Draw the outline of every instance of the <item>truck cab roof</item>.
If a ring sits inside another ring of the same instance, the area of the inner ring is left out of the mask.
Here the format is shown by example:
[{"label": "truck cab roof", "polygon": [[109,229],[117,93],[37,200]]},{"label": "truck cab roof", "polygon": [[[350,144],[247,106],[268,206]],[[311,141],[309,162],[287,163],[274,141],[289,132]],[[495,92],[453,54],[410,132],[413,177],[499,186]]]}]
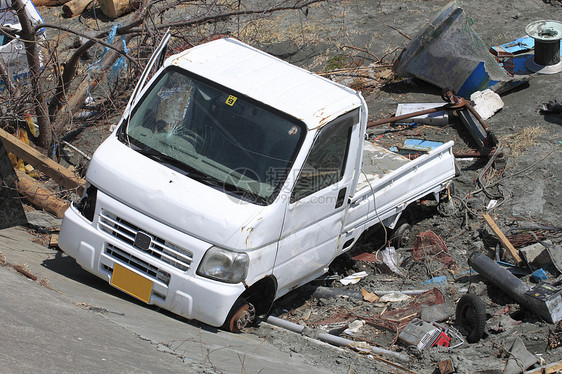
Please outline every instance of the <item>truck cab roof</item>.
[{"label": "truck cab roof", "polygon": [[304,122],[310,130],[322,126],[338,116],[362,105],[362,100],[359,94],[355,91],[281,60],[232,38],[225,38],[203,44],[169,57],[165,62],[164,66],[174,65],[206,78],[288,114]]}]

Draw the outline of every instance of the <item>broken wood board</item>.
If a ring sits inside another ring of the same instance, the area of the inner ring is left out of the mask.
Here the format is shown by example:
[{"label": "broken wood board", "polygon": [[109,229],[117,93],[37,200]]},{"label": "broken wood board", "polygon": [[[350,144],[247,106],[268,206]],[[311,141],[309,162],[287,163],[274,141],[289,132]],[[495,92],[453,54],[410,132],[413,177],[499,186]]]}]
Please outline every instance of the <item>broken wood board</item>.
[{"label": "broken wood board", "polygon": [[76,189],[77,194],[81,195],[83,191],[85,183],[84,179],[77,177],[74,173],[47,157],[28,145],[24,143],[14,136],[1,129],[0,130],[0,138],[6,150],[14,154],[45,174],[61,185],[68,189]]},{"label": "broken wood board", "polygon": [[546,366],[543,366],[539,368],[529,370],[524,372],[524,374],[551,374],[559,372],[562,370],[562,361],[558,361],[560,362],[553,363]]},{"label": "broken wood board", "polygon": [[522,260],[517,251],[505,236],[501,230],[497,225],[489,214],[485,213],[482,215],[486,222],[494,232],[505,248],[509,251],[510,255],[514,258],[518,265],[522,264]]}]

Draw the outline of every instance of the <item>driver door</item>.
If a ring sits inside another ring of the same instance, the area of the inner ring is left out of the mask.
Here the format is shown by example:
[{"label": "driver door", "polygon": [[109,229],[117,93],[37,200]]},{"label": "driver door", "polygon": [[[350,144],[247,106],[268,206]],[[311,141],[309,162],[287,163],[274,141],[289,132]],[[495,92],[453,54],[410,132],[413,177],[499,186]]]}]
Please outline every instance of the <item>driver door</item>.
[{"label": "driver door", "polygon": [[294,288],[324,273],[337,252],[343,221],[348,208],[348,201],[354,173],[354,157],[348,157],[350,150],[359,148],[359,108],[341,116],[322,128],[318,133],[304,165],[294,185],[286,210],[274,271],[279,286],[278,296],[282,295]]}]

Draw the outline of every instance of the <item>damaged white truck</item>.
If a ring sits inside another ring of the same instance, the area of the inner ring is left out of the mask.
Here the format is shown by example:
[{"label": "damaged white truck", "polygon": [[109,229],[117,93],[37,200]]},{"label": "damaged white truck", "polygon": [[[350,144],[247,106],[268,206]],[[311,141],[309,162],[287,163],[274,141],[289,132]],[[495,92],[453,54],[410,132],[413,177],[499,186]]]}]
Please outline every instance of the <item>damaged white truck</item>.
[{"label": "damaged white truck", "polygon": [[[409,204],[429,194],[437,197],[456,174],[451,141],[414,160],[409,160],[366,141],[367,106],[360,93],[285,62],[233,39],[226,38],[198,46],[167,58],[149,82],[140,81],[117,128],[94,154],[86,174],[88,184],[83,198],[67,210],[61,227],[59,246],[85,269],[140,300],[216,327],[222,326],[231,331],[239,331],[257,316],[266,313],[277,298],[323,274],[334,259],[350,249],[364,231],[378,223],[394,229],[400,215]],[[151,61],[159,60],[161,46]]]}]

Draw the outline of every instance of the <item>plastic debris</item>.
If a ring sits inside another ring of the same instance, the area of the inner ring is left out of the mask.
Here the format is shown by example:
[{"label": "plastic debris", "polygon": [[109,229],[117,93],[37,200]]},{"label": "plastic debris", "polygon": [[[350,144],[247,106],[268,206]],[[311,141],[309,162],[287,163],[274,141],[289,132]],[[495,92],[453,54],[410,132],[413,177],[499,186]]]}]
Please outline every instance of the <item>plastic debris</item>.
[{"label": "plastic debris", "polygon": [[[408,123],[412,121],[419,124],[426,124],[437,125],[442,126],[447,124],[449,120],[447,111],[443,110],[437,112],[420,115],[410,118],[405,122],[400,121],[400,123]],[[405,104],[398,104],[395,115],[396,117],[432,108],[442,107],[444,103],[407,103]]]},{"label": "plastic debris", "polygon": [[548,280],[548,276],[544,269],[541,268],[536,270],[531,274],[531,281],[539,283],[537,282],[539,282]]},{"label": "plastic debris", "polygon": [[498,204],[498,200],[492,199],[494,200],[490,200],[490,201],[487,205],[486,210],[490,210],[494,209],[497,205]]},{"label": "plastic debris", "polygon": [[439,277],[434,277],[426,281],[422,282],[422,284],[441,284],[445,285],[447,284],[447,280],[446,276],[437,276]]},{"label": "plastic debris", "polygon": [[340,280],[340,282],[344,285],[355,284],[359,282],[360,280],[368,275],[365,271],[355,273],[348,276]]},{"label": "plastic debris", "polygon": [[365,325],[365,321],[363,320],[356,320],[349,324],[349,326],[343,332],[344,334],[353,336],[355,334]]},{"label": "plastic debris", "polygon": [[399,335],[398,341],[407,347],[412,347],[416,349],[420,352],[429,347],[437,346],[450,347],[451,339],[445,330],[441,326],[423,321],[417,318],[415,318],[405,327]]},{"label": "plastic debris", "polygon": [[388,246],[381,252],[383,261],[388,267],[390,270],[398,275],[403,276],[404,274],[403,270],[399,268],[397,257],[397,255],[394,247],[392,246]]}]

